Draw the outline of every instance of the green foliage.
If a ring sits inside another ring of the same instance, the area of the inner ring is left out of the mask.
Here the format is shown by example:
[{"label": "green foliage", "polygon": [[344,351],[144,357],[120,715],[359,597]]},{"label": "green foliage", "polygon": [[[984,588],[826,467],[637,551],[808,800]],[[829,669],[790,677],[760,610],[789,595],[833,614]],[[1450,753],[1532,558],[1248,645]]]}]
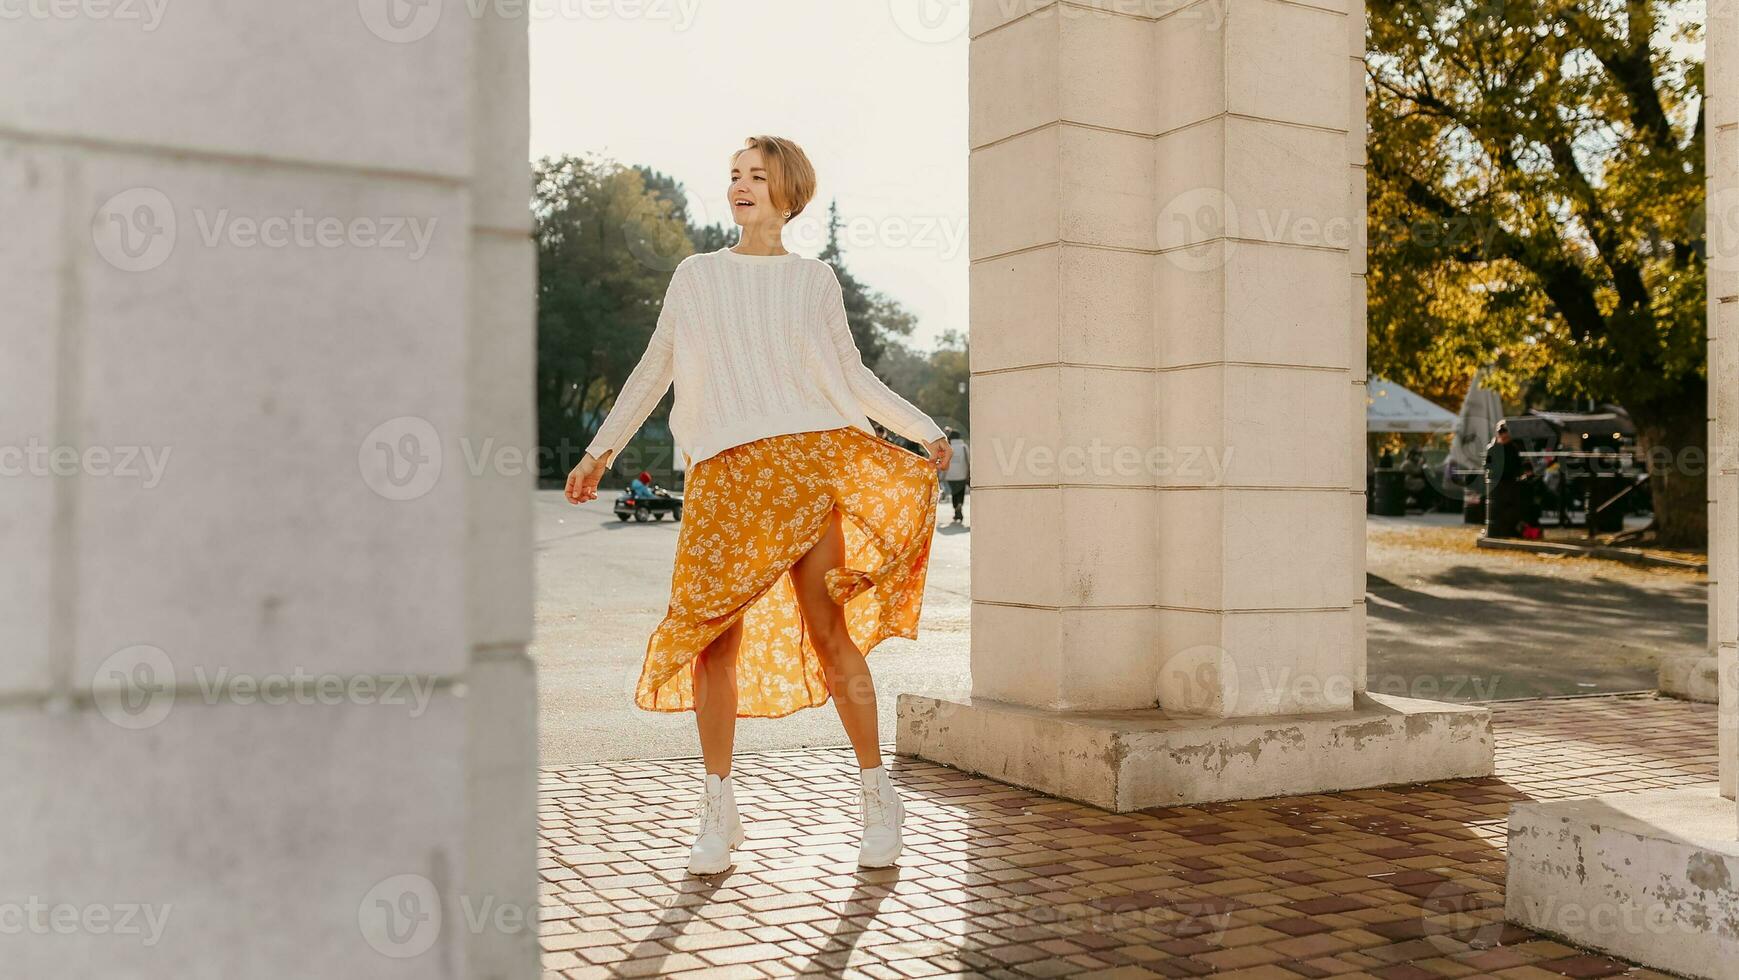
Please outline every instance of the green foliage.
[{"label": "green foliage", "polygon": [[963,333],[951,329],[942,331],[937,349],[928,356],[928,377],[918,389],[919,395],[913,402],[929,410],[942,426],[953,425],[965,434],[970,428],[969,399],[970,381],[968,340]]},{"label": "green foliage", "polygon": [[645,173],[594,158],[563,157],[542,159],[534,166],[534,235],[538,250],[537,400],[539,445],[554,452],[545,456],[545,476],[561,477],[576,463],[620,385],[642,355],[655,325],[672,269],[693,250],[679,204],[670,184],[648,186]]}]

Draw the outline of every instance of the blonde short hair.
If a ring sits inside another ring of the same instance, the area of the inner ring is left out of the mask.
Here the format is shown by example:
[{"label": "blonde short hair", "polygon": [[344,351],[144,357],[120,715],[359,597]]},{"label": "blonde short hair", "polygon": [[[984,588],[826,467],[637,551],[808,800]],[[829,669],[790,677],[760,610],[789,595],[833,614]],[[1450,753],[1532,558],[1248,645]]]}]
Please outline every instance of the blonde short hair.
[{"label": "blonde short hair", "polygon": [[747,149],[756,149],[760,151],[767,174],[770,197],[776,209],[791,211],[788,220],[798,217],[814,195],[817,182],[814,168],[804,151],[793,141],[770,135],[757,135],[746,138],[744,147],[733,153],[732,163]]}]

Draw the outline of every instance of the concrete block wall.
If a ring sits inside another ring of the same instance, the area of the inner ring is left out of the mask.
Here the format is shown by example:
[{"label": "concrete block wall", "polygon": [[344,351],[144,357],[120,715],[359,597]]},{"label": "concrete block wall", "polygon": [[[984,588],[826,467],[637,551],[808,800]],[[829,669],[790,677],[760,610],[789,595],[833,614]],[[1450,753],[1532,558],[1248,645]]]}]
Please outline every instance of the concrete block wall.
[{"label": "concrete block wall", "polygon": [[0,22],[0,284],[9,305],[0,329],[0,551],[0,839],[0,909],[24,927],[0,932],[0,961],[25,976],[254,977],[535,976],[535,685],[530,661],[530,493],[531,398],[534,258],[529,237],[525,23],[457,5],[424,5],[408,22],[373,0],[241,5],[198,0],[190,4],[46,6]]}]

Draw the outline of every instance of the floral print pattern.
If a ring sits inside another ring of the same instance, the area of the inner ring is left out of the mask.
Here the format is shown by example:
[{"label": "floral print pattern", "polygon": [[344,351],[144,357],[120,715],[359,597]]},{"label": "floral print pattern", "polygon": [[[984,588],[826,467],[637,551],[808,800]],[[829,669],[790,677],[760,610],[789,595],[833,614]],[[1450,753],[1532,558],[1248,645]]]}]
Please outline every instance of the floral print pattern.
[{"label": "floral print pattern", "polygon": [[846,565],[825,571],[828,594],[845,607],[849,635],[865,655],[889,635],[916,639],[936,515],[939,482],[932,461],[851,425],[834,429],[774,435],[731,447],[694,465],[688,473],[667,613],[652,634],[634,696],[637,708],[680,712],[694,708],[693,660],[740,617],[745,625],[737,662],[738,717],[778,717],[825,704],[831,697],[818,656],[800,614],[789,568],[828,532],[832,507],[840,507]]}]

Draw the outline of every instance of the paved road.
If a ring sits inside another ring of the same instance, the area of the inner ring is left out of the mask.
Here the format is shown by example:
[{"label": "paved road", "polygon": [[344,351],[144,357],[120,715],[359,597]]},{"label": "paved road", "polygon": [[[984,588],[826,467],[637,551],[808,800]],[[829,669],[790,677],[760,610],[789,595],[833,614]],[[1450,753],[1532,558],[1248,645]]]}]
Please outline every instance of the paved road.
[{"label": "paved road", "polygon": [[[1415,522],[1372,521],[1367,535],[1369,685],[1372,690],[1462,701],[1652,689],[1659,655],[1703,649],[1706,588],[1696,576],[1579,559],[1550,559],[1473,550],[1466,529]],[[619,523],[609,511],[611,493],[577,508],[553,490],[536,496],[537,636],[532,652],[539,665],[541,747],[545,764],[697,755],[692,714],[643,712],[631,704],[646,639],[666,608],[677,525]],[[884,740],[892,740],[894,696],[902,690],[963,697],[968,689],[969,531],[943,524],[934,547],[918,640],[888,639],[872,653]],[[846,743],[832,704],[779,719],[739,719],[738,746],[743,751]]]},{"label": "paved road", "polygon": [[1707,588],[1703,576],[1675,570],[1639,568],[1609,561],[1476,550],[1472,545],[1475,530],[1460,524],[1458,518],[1435,528],[1418,520],[1372,519],[1367,526],[1367,646],[1370,690],[1449,700],[1489,700],[1655,689],[1657,662],[1662,655],[1702,651],[1705,647]]}]

